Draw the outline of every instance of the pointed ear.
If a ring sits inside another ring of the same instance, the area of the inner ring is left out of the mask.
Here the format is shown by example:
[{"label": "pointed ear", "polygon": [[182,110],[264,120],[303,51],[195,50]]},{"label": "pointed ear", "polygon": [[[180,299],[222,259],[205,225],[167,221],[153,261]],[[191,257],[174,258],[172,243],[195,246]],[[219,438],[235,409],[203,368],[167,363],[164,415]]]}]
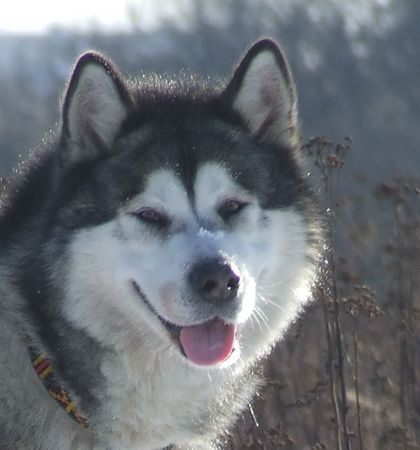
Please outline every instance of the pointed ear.
[{"label": "pointed ear", "polygon": [[93,157],[103,151],[110,151],[122,123],[126,117],[131,103],[127,89],[120,73],[114,68],[112,63],[96,52],[88,52],[80,57],[72,74],[64,100],[62,116],[62,135],[65,151],[64,159],[72,162],[88,157]]},{"label": "pointed ear", "polygon": [[249,128],[251,134],[263,139],[267,139],[286,146],[292,146],[297,143],[299,134],[297,118],[297,99],[295,87],[290,69],[286,59],[277,43],[268,39],[263,39],[254,44],[240,63],[226,89],[224,94],[231,105],[242,117]]}]

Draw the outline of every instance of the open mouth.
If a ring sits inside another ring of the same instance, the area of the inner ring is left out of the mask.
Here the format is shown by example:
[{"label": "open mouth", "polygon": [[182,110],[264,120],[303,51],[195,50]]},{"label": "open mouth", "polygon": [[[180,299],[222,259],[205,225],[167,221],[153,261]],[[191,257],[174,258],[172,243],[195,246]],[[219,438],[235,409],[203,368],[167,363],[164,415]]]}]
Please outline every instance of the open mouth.
[{"label": "open mouth", "polygon": [[217,317],[196,325],[186,326],[178,326],[168,321],[158,314],[136,282],[132,280],[133,287],[139,296],[149,309],[159,320],[169,334],[173,342],[179,347],[181,352],[185,357],[196,365],[205,366],[210,366],[218,364],[228,359],[234,350],[236,327],[234,324],[228,323]]}]

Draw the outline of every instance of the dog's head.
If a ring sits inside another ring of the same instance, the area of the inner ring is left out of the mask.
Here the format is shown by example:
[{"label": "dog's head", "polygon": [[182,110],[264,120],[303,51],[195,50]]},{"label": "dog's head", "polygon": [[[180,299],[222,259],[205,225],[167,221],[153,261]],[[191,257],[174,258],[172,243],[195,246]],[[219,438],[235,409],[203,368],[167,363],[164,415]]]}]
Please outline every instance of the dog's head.
[{"label": "dog's head", "polygon": [[266,351],[294,317],[301,302],[307,298],[312,248],[310,242],[311,225],[309,195],[299,169],[295,87],[287,63],[276,43],[263,39],[249,50],[225,88],[218,92],[181,83],[155,80],[138,84],[126,82],[110,62],[96,53],[87,53],[78,61],[64,100],[63,111],[60,164],[63,171],[61,206],[56,222],[59,237],[63,229],[72,236],[63,260],[72,267],[64,283],[66,295],[64,310],[67,317],[97,339],[118,344],[124,335],[144,337],[140,341],[198,366],[223,367],[243,358],[248,359]]}]

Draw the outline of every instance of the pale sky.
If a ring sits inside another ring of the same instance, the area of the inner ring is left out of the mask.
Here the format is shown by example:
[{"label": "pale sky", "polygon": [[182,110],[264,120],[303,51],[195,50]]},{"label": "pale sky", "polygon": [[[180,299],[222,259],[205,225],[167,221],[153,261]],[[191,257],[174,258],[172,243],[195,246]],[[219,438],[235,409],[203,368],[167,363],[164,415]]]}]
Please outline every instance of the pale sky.
[{"label": "pale sky", "polygon": [[100,0],[68,0],[64,1],[56,0],[0,0],[0,32],[27,33],[41,33],[56,25],[60,25],[83,30],[92,26],[100,29],[107,28],[126,29],[129,23],[128,16],[128,9],[135,4],[138,14],[139,25],[146,28],[152,26],[156,20],[154,13],[158,0],[116,0],[112,1]]},{"label": "pale sky", "polygon": [[[135,10],[135,25],[143,30],[149,30],[160,23],[162,19],[176,19],[179,27],[188,24],[189,9],[194,0],[51,0],[0,0],[0,32],[25,33],[42,33],[57,25],[82,30],[90,29],[132,31],[132,24],[129,17],[129,11]],[[356,29],[366,23],[370,23],[375,6],[386,6],[390,0],[355,0],[344,2],[337,0],[329,0],[333,4],[340,5],[348,27]],[[219,21],[223,19],[220,15],[222,11],[212,8],[212,0],[204,3],[211,17]],[[282,0],[282,8],[296,0]],[[316,12],[316,2],[308,2],[312,10]],[[279,0],[271,0],[272,3]]]}]

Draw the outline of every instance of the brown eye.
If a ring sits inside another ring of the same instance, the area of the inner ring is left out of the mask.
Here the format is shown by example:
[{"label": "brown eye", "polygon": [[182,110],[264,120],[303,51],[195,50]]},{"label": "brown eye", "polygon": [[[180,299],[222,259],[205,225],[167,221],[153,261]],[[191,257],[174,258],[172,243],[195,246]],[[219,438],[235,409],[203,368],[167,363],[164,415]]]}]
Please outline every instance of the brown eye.
[{"label": "brown eye", "polygon": [[151,225],[162,227],[168,225],[170,221],[167,215],[152,208],[144,208],[132,214],[142,221]]},{"label": "brown eye", "polygon": [[232,217],[240,212],[249,203],[239,201],[239,200],[238,200],[231,199],[227,200],[219,207],[217,211],[221,218],[226,221],[230,219]]}]

